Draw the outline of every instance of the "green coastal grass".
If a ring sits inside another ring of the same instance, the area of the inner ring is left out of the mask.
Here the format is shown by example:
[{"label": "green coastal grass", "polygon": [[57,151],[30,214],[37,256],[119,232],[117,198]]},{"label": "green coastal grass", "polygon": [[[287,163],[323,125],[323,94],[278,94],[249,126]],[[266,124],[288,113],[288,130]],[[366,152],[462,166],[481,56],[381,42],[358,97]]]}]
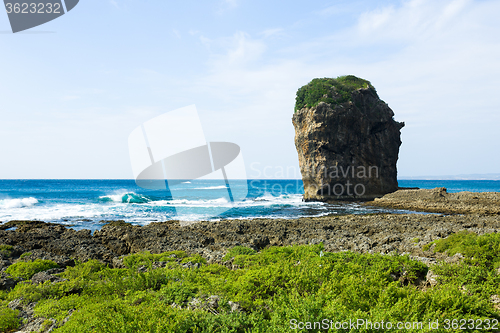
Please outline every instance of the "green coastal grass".
[{"label": "green coastal grass", "polygon": [[[0,294],[0,331],[7,331],[16,326],[17,314],[6,307],[8,302],[22,297],[24,303],[37,302],[34,313],[40,317],[53,319],[60,324],[73,311],[68,321],[54,332],[268,332],[282,332],[299,331],[290,329],[290,320],[319,322],[326,318],[334,321],[347,321],[358,318],[378,322],[443,320],[447,318],[486,319],[500,319],[500,315],[488,298],[499,293],[500,281],[494,267],[500,254],[494,251],[496,236],[492,236],[485,241],[492,246],[491,256],[478,258],[466,257],[463,263],[432,266],[432,270],[440,275],[438,285],[432,288],[422,285],[429,268],[424,264],[401,255],[361,254],[350,252],[329,253],[324,251],[323,244],[267,248],[259,252],[241,246],[231,249],[225,258],[233,261],[229,265],[208,264],[199,256],[190,256],[180,251],[155,254],[144,252],[127,256],[123,261],[126,268],[112,269],[95,260],[69,267],[58,276],[67,280],[62,282],[33,285],[30,281],[20,282],[11,292]],[[205,300],[214,294],[220,298],[218,308],[205,306],[201,309],[188,309],[187,304],[195,298]],[[478,253],[471,249],[476,245],[466,241],[459,249],[466,255]],[[381,332],[374,329],[346,330],[342,332]],[[231,312],[231,302],[239,303],[239,310]],[[188,262],[201,264],[198,269],[184,263]],[[152,269],[160,262],[166,267]],[[312,329],[306,332],[323,332],[326,330]],[[401,332],[423,332],[410,329]],[[464,239],[461,235],[449,239]]]},{"label": "green coastal grass", "polygon": [[437,244],[434,249],[435,252],[446,252],[451,256],[460,253],[468,257],[480,259],[481,258],[488,261],[494,261],[496,264],[500,258],[499,256],[500,250],[500,234],[497,233],[487,234],[480,236],[474,233],[465,231],[463,231],[453,234],[446,238],[437,240],[433,243]]},{"label": "green coastal grass", "polygon": [[223,260],[227,261],[233,258],[235,258],[235,262],[239,262],[244,261],[248,258],[249,255],[253,255],[257,253],[254,249],[249,248],[242,246],[236,246],[231,249],[228,252],[223,258]]},{"label": "green coastal grass", "polygon": [[23,261],[16,263],[12,265],[7,268],[6,273],[12,276],[17,278],[21,278],[26,280],[30,279],[34,274],[53,268],[60,267],[56,263],[50,260],[45,260],[37,259],[33,261]]},{"label": "green coastal grass", "polygon": [[444,252],[451,256],[459,253],[465,256],[461,264],[449,263],[438,266],[434,269],[435,273],[439,275],[441,283],[455,283],[468,293],[479,295],[484,299],[489,299],[491,295],[500,295],[500,273],[499,269],[500,265],[500,234],[496,233],[487,234],[479,236],[473,232],[462,231],[451,235],[444,239],[439,239],[427,245],[426,248],[429,249],[430,245],[435,244],[433,252]]},{"label": "green coastal grass", "polygon": [[372,89],[376,95],[376,91],[369,81],[350,75],[346,76],[340,76],[336,78],[318,78],[314,79],[306,85],[298,89],[296,96],[295,112],[305,107],[310,108],[315,106],[322,102],[323,102],[333,105],[338,105],[347,102],[351,100],[352,92],[359,89]]},{"label": "green coastal grass", "polygon": [[19,326],[19,321],[18,317],[19,311],[17,310],[13,310],[7,307],[0,307],[0,332],[7,332],[12,331]]}]

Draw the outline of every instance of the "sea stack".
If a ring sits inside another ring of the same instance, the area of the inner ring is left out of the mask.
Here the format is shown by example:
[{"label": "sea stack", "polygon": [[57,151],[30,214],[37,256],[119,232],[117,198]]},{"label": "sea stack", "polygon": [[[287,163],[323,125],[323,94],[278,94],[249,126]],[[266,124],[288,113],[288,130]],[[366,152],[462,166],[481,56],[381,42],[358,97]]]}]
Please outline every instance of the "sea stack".
[{"label": "sea stack", "polygon": [[295,112],[292,119],[295,130],[295,141],[304,188],[304,200],[309,201],[365,200],[370,200],[398,190],[396,165],[401,144],[400,131],[404,124],[393,119],[394,113],[385,102],[380,99],[375,89],[369,81],[350,75],[336,78],[317,78],[299,89],[296,97]]}]

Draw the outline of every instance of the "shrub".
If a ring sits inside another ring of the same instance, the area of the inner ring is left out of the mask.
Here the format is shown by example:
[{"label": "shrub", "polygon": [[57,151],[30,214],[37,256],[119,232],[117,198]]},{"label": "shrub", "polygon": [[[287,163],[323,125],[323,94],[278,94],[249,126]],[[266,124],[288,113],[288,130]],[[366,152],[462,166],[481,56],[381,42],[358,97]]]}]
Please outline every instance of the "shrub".
[{"label": "shrub", "polygon": [[79,262],[73,267],[67,267],[65,271],[60,275],[63,277],[69,279],[88,279],[91,275],[104,269],[107,266],[97,260],[90,260],[85,263]]},{"label": "shrub", "polygon": [[298,89],[296,96],[295,112],[305,107],[310,108],[318,105],[321,101],[332,105],[338,105],[346,102],[351,101],[352,92],[362,88],[367,89],[371,89],[375,95],[376,91],[369,81],[350,75],[346,76],[340,76],[336,78],[318,78],[314,79],[306,85]]},{"label": "shrub", "polygon": [[195,254],[195,255],[183,258],[181,261],[181,263],[186,263],[190,262],[194,264],[195,263],[205,264],[207,263],[205,259],[200,255],[199,254]]},{"label": "shrub", "polygon": [[[201,261],[199,256],[188,257],[183,253],[150,254],[146,252],[132,255],[127,264],[130,268],[112,269],[94,260],[68,268],[61,274],[67,281],[34,285],[27,281],[18,283],[0,302],[0,308],[11,300],[22,297],[24,303],[36,302],[35,316],[54,319],[60,325],[70,310],[75,309],[68,321],[55,332],[290,332],[290,319],[295,318],[301,321],[320,321],[327,318],[335,322],[358,318],[374,321],[418,321],[425,322],[443,318],[500,319],[499,315],[488,298],[499,291],[500,278],[490,264],[486,265],[484,259],[468,259],[472,265],[435,265],[432,270],[441,276],[441,284],[423,291],[419,283],[426,275],[428,268],[424,263],[399,255],[363,254],[348,252],[331,253],[324,251],[323,244],[266,248],[259,253],[244,247],[233,248],[227,253],[236,258],[244,258],[242,267],[234,270],[219,264],[202,265],[199,269],[190,269],[182,267],[182,261]],[[188,309],[188,305],[195,297],[204,303],[213,295],[219,296],[218,307],[204,305],[198,310]],[[171,259],[168,267],[143,270],[133,269],[139,265]],[[230,301],[239,303],[239,311],[231,312]],[[8,311],[0,318],[15,318],[15,312]],[[323,332],[313,328],[310,332]],[[172,302],[181,307],[172,307]]]},{"label": "shrub", "polygon": [[18,328],[19,324],[19,320],[18,316],[19,312],[18,310],[13,310],[9,308],[5,307],[0,307],[0,332],[8,332],[17,328]]},{"label": "shrub", "polygon": [[474,233],[465,231],[461,231],[451,235],[444,239],[438,239],[430,244],[435,244],[434,252],[445,252],[450,256],[460,252],[465,257],[462,263],[443,263],[432,269],[439,276],[439,280],[443,283],[454,283],[458,285],[470,295],[480,295],[484,298],[489,299],[493,294],[500,295],[500,276],[497,272],[497,269],[500,264],[500,234],[496,233],[487,234],[479,236]]},{"label": "shrub", "polygon": [[6,273],[7,273],[14,277],[21,278],[26,280],[30,279],[34,274],[53,268],[60,267],[56,263],[50,260],[45,260],[37,259],[33,261],[19,262],[12,265],[7,268]]},{"label": "shrub", "polygon": [[224,261],[230,260],[230,259],[239,255],[252,255],[256,254],[256,251],[250,248],[242,246],[236,246],[232,248],[231,248],[223,258]]},{"label": "shrub", "polygon": [[159,254],[152,254],[148,251],[145,251],[126,256],[123,260],[124,265],[128,268],[132,268],[135,269],[142,265],[149,266],[154,262],[167,262],[176,261],[176,259],[181,259],[187,257],[186,253],[183,251],[172,251],[166,252]]},{"label": "shrub", "polygon": [[465,231],[460,231],[444,239],[439,239],[435,241],[435,245],[434,252],[446,252],[449,256],[459,253],[471,258],[482,258],[496,262],[500,259],[500,234],[496,233],[487,234],[480,236],[474,233]]}]

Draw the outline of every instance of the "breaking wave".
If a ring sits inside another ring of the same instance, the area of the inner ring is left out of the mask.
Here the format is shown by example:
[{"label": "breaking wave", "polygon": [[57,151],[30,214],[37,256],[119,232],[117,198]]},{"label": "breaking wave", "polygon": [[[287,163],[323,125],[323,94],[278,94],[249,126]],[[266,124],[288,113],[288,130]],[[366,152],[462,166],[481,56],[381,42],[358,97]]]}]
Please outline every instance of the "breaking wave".
[{"label": "breaking wave", "polygon": [[123,193],[111,195],[103,196],[99,197],[100,200],[106,202],[130,203],[147,203],[151,201],[151,199],[145,195],[137,194],[133,192],[126,192],[128,193]]},{"label": "breaking wave", "polygon": [[0,200],[0,207],[8,209],[16,208],[20,208],[31,207],[39,203],[39,202],[36,198],[30,197],[29,198],[17,199],[8,199]]}]

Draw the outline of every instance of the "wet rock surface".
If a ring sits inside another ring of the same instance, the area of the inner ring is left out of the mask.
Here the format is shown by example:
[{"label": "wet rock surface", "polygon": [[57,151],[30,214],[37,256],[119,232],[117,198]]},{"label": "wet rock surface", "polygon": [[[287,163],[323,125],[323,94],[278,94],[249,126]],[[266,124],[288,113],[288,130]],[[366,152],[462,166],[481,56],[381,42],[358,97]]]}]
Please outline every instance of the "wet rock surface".
[{"label": "wet rock surface", "polygon": [[377,198],[373,201],[366,203],[366,205],[399,209],[450,214],[467,214],[490,215],[500,215],[500,192],[468,192],[448,193],[445,187],[432,189],[423,189],[399,190],[393,193],[388,194],[381,198]]}]

